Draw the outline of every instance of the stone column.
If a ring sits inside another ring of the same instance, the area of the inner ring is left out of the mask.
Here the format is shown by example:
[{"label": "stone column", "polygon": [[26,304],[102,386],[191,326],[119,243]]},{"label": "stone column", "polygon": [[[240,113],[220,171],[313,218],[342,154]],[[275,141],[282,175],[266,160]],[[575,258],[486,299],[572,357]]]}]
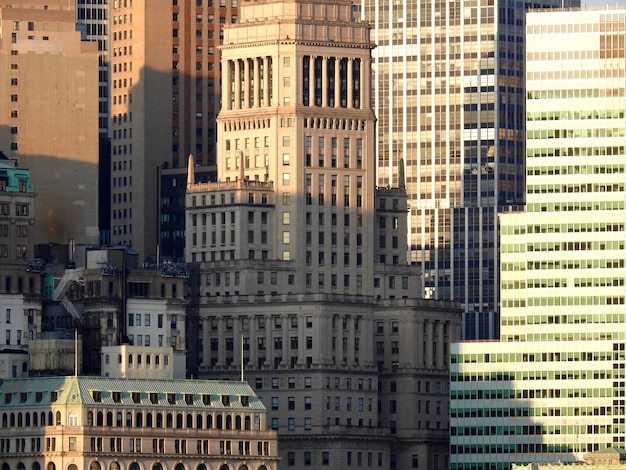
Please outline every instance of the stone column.
[{"label": "stone column", "polygon": [[322,107],[327,107],[328,91],[328,62],[329,58],[325,55],[322,59],[322,78],[321,82],[322,92]]},{"label": "stone column", "polygon": [[347,63],[347,84],[346,88],[347,92],[347,99],[346,108],[353,108],[353,76],[354,58],[348,58]]},{"label": "stone column", "polygon": [[210,366],[210,340],[209,336],[210,322],[208,317],[204,317],[202,320],[202,337],[203,341],[202,360],[202,364],[205,368]]},{"label": "stone column", "polygon": [[241,109],[241,61],[238,59],[234,61],[235,68],[234,75],[235,94],[234,101],[234,109]]},{"label": "stone column", "polygon": [[266,359],[265,364],[273,368],[273,348],[272,325],[272,319],[271,315],[266,315],[265,318],[266,324],[265,322],[266,332]]},{"label": "stone column", "polygon": [[285,314],[281,315],[282,321],[281,326],[282,324],[282,357],[281,364],[285,365],[289,365],[289,354],[290,348],[288,330],[288,316]]},{"label": "stone column", "polygon": [[298,321],[298,359],[297,363],[302,366],[306,364],[306,357],[305,359],[306,352],[305,348],[306,342],[305,328],[306,318],[303,316],[299,316]]},{"label": "stone column", "polygon": [[354,347],[355,339],[355,319],[353,315],[348,316],[348,321],[347,325],[348,329],[348,342],[347,361],[349,366],[355,365],[355,351]]},{"label": "stone column", "polygon": [[244,63],[244,67],[243,88],[244,92],[243,101],[243,107],[246,109],[250,107],[250,103],[249,99],[250,95],[250,59],[246,58],[243,59]]},{"label": "stone column", "polygon": [[362,327],[361,326],[360,345],[360,349],[359,353],[360,359],[359,364],[362,366],[366,366],[373,362],[372,347],[373,347],[374,339],[372,332],[373,330],[373,320],[370,318],[363,317],[361,321]]},{"label": "stone column", "polygon": [[359,108],[363,108],[366,98],[369,102],[369,95],[370,91],[368,87],[370,86],[371,72],[369,69],[364,68],[362,59],[358,60],[359,68]]},{"label": "stone column", "polygon": [[269,57],[265,56],[263,59],[264,66],[263,69],[264,80],[263,81],[263,106],[270,106],[269,95],[270,73],[269,75],[270,64]]},{"label": "stone column", "polygon": [[422,368],[421,351],[423,347],[422,330],[422,321],[415,319],[412,324],[413,342],[414,343],[413,354],[411,360],[413,363],[413,367],[418,368]]},{"label": "stone column", "polygon": [[253,59],[254,67],[254,107],[261,107],[260,100],[260,72],[261,58],[258,57]]},{"label": "stone column", "polygon": [[231,103],[232,85],[231,78],[233,67],[233,61],[229,60],[225,62],[226,70],[224,75],[226,78],[223,88],[222,97],[222,102],[226,109],[233,109],[233,104]]},{"label": "stone column", "polygon": [[249,357],[248,364],[256,369],[257,366],[257,350],[256,327],[256,316],[250,316],[249,321],[250,328],[249,335]]},{"label": "stone column", "polygon": [[426,338],[425,367],[430,370],[434,366],[433,359],[433,344],[434,340],[433,329],[433,320],[427,319],[426,322]]},{"label": "stone column", "polygon": [[315,56],[311,55],[310,57],[309,74],[309,106],[315,106]]},{"label": "stone column", "polygon": [[233,366],[237,367],[241,367],[241,349],[240,326],[241,319],[238,315],[233,318]]},{"label": "stone column", "polygon": [[224,323],[224,319],[221,315],[218,319],[218,357],[217,366],[221,366],[225,365],[225,347],[224,330],[225,328]]},{"label": "stone column", "polygon": [[[271,97],[268,97],[268,104],[271,105],[275,103],[278,98],[278,77],[275,73],[273,79],[269,87],[272,90]],[[270,71],[273,69],[274,65],[273,57],[269,56],[268,59],[269,66],[268,69],[268,82],[271,76]]]},{"label": "stone column", "polygon": [[335,81],[334,96],[334,107],[339,109],[340,105],[340,70],[341,58],[337,57],[335,59],[335,76],[334,83]]},{"label": "stone column", "polygon": [[343,323],[344,315],[338,315],[337,318],[338,322],[337,327],[337,348],[336,352],[338,358],[337,365],[344,364],[345,362],[344,358],[343,345],[343,336],[344,332],[343,327]]},{"label": "stone column", "polygon": [[436,328],[436,340],[437,344],[436,349],[436,366],[439,370],[445,369],[444,360],[445,356],[444,355],[444,325],[443,321],[437,321]]}]

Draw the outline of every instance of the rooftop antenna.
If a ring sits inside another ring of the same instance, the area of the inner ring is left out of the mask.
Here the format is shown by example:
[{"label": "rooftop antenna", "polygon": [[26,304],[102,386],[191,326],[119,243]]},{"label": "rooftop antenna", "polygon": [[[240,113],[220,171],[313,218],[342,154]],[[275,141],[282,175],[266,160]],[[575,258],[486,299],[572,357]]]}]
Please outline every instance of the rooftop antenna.
[{"label": "rooftop antenna", "polygon": [[74,372],[75,378],[78,374],[78,332],[76,327],[75,329],[75,365],[75,370]]},{"label": "rooftop antenna", "polygon": [[241,382],[244,382],[244,338],[242,334],[241,337]]}]

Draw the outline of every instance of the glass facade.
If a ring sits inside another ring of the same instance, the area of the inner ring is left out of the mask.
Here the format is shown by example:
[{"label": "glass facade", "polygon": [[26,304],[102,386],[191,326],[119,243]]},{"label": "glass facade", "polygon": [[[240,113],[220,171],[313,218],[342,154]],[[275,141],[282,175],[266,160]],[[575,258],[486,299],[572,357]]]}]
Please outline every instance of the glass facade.
[{"label": "glass facade", "polygon": [[[410,205],[410,259],[423,267],[422,294],[426,297],[463,302],[465,311],[464,338],[497,338],[499,295],[497,213],[504,208],[524,203],[524,17],[528,3],[516,1],[472,0],[461,1],[415,0],[399,4],[377,0],[364,0],[362,7],[364,18],[371,23],[377,48],[373,52],[373,101],[378,120],[378,181],[381,186],[406,184]],[[533,3],[533,7],[577,6],[579,1],[552,0]]]},{"label": "glass facade", "polygon": [[607,447],[624,447],[625,424],[624,315],[625,291],[625,184],[624,179],[625,143],[625,62],[626,10],[535,12],[527,14],[526,67],[526,155],[526,212],[501,214],[501,343],[453,344],[451,387],[451,460],[453,469],[509,468],[510,463],[581,460],[583,454]]}]

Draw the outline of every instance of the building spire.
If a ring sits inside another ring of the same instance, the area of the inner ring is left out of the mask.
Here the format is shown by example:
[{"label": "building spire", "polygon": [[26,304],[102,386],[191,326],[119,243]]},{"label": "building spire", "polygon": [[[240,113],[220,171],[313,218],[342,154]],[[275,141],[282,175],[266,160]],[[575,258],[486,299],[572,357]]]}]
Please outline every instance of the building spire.
[{"label": "building spire", "polygon": [[188,165],[187,184],[187,188],[189,189],[191,185],[195,184],[195,179],[194,164],[195,166],[194,158],[192,154],[190,154],[188,158]]}]

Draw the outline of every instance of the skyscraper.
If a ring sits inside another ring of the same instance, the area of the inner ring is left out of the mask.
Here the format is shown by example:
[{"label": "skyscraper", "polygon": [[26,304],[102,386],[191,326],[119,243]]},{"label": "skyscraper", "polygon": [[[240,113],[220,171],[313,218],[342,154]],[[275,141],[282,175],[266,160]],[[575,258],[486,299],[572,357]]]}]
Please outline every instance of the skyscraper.
[{"label": "skyscraper", "polygon": [[204,181],[215,180],[216,136],[215,119],[220,106],[219,56],[217,48],[221,41],[223,24],[237,21],[238,0],[178,0],[165,4],[152,0],[119,1],[112,3],[110,31],[112,177],[112,241],[129,244],[143,257],[157,254],[161,245],[161,254],[182,260],[184,243],[184,196],[188,155],[193,155],[197,176]]},{"label": "skyscraper", "polygon": [[95,44],[82,41],[80,33],[76,31],[75,6],[65,1],[54,0],[49,2],[14,2],[1,8],[2,38],[0,45],[0,115],[0,149],[11,159],[18,160],[20,167],[28,169],[34,186],[39,196],[35,209],[36,224],[28,227],[34,231],[33,243],[66,243],[70,237],[80,243],[96,243],[98,239],[98,52]]},{"label": "skyscraper", "polygon": [[[410,262],[421,264],[423,271],[421,291],[426,297],[459,301],[464,305],[464,338],[495,338],[498,334],[499,293],[497,211],[524,202],[524,16],[529,2],[499,2],[480,0],[392,2],[377,0],[362,0],[363,18],[373,26],[372,39],[377,46],[373,53],[373,102],[378,121],[378,184],[395,186],[405,177],[410,209]],[[550,0],[532,3],[537,8],[581,5],[578,0]]]},{"label": "skyscraper", "polygon": [[501,343],[455,343],[451,349],[451,460],[453,469],[509,468],[510,463],[581,460],[583,453],[625,445],[625,352],[624,233],[626,221],[624,172],[625,136],[626,9],[536,12],[527,14],[527,167],[526,212],[502,214],[502,304]]},{"label": "skyscraper", "polygon": [[196,322],[188,331],[198,331],[198,354],[193,357],[200,377],[235,379],[242,373],[270,408],[270,425],[279,431],[280,468],[423,468],[447,468],[448,456],[447,380],[448,344],[459,337],[460,316],[457,304],[416,298],[419,268],[407,265],[406,193],[403,187],[377,187],[375,176],[375,118],[370,105],[370,26],[363,21],[353,21],[350,1],[321,2],[314,0],[260,0],[241,4],[239,22],[225,28],[221,51],[222,107],[217,121],[219,182],[196,182],[193,159],[188,167],[187,205],[187,261],[196,262],[199,282]]}]

